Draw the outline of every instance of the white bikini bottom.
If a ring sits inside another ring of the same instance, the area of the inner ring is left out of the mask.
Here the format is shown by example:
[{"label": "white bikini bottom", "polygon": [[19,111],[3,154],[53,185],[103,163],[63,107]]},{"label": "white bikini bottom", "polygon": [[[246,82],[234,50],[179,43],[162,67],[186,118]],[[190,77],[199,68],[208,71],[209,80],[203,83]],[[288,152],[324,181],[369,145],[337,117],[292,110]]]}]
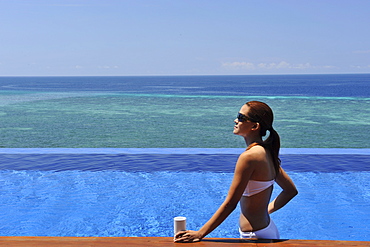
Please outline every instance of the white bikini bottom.
[{"label": "white bikini bottom", "polygon": [[241,238],[248,238],[267,239],[279,239],[280,237],[279,232],[274,222],[273,222],[271,218],[270,221],[269,225],[265,228],[252,232],[243,232],[239,227],[240,237]]}]

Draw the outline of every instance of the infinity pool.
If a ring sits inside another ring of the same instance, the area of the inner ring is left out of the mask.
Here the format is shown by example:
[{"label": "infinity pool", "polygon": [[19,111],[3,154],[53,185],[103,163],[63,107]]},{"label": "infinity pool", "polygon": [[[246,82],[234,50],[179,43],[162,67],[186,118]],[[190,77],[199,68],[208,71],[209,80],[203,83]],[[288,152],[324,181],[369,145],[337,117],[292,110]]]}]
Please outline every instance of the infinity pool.
[{"label": "infinity pool", "polygon": [[[172,236],[172,219],[176,216],[187,216],[189,229],[197,229],[208,220],[224,199],[231,181],[235,162],[242,149],[0,149],[0,235],[5,236]],[[292,202],[272,216],[279,229],[282,238],[298,239],[343,240],[359,240],[370,241],[370,228],[368,224],[370,217],[370,149],[281,149],[283,166],[297,185],[299,194]],[[238,237],[238,220],[239,208],[222,225],[208,236],[210,237]],[[277,185],[274,190],[274,196],[280,191]]]}]

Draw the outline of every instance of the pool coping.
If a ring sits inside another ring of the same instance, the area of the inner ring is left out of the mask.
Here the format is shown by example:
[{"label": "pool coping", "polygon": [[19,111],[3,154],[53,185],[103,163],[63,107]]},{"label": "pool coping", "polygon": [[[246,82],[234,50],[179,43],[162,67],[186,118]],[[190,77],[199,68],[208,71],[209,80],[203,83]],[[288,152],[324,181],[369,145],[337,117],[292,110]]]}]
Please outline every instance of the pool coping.
[{"label": "pool coping", "polygon": [[[21,247],[22,246],[36,246],[40,247],[45,246],[49,247],[54,246],[102,246],[106,247],[117,246],[152,246],[163,247],[184,245],[181,243],[174,243],[172,237],[4,237],[0,237],[0,245],[13,246]],[[272,240],[268,239],[264,240],[227,238],[205,238],[200,242],[192,243],[191,246],[202,246],[217,247],[230,246],[234,247],[241,246],[273,246],[277,247],[282,246],[369,246],[369,241],[353,241],[331,240],[306,240],[286,239]]]}]

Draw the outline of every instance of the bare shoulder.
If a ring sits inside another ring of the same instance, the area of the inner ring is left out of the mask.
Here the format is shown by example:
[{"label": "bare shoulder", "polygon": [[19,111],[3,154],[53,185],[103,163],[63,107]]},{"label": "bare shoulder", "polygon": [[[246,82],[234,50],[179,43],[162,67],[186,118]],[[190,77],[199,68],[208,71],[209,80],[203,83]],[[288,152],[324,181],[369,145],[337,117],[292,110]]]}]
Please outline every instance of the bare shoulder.
[{"label": "bare shoulder", "polygon": [[239,157],[238,162],[241,162],[245,164],[246,165],[252,165],[262,161],[264,159],[265,159],[266,152],[264,148],[261,146],[258,145],[254,146],[248,150],[244,151]]},{"label": "bare shoulder", "polygon": [[248,150],[247,150],[241,154],[241,156],[243,155],[244,156],[250,160],[257,161],[261,161],[261,159],[264,159],[266,155],[266,149],[259,145],[257,145],[252,147]]}]

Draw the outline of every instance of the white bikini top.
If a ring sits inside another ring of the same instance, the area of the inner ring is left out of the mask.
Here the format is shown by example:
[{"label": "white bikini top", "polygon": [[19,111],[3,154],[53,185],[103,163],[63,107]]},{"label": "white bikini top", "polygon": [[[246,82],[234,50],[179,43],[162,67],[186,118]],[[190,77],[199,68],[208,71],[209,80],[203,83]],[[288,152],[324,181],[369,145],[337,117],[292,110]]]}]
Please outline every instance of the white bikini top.
[{"label": "white bikini top", "polygon": [[249,197],[256,194],[261,192],[268,188],[274,184],[275,180],[265,181],[248,180],[250,181],[248,183],[243,194],[243,196],[245,196]]}]

